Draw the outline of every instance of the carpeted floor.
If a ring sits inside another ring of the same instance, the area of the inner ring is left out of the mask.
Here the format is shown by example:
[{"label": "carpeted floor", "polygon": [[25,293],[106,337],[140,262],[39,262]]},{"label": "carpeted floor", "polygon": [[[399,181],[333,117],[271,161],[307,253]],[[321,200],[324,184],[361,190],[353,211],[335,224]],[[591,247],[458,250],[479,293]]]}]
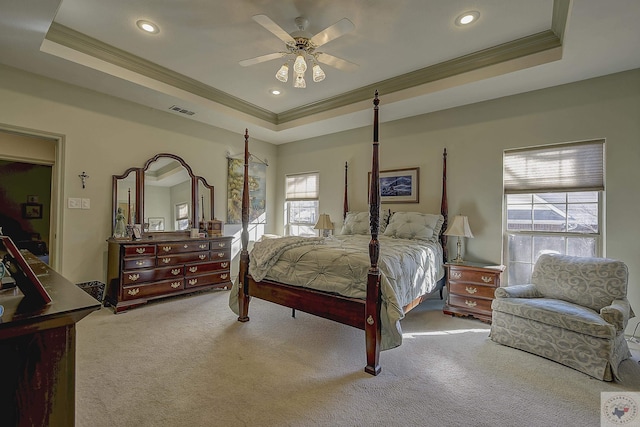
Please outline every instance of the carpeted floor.
[{"label": "carpeted floor", "polygon": [[250,323],[239,323],[227,305],[228,292],[216,291],[149,304],[115,316],[107,307],[93,313],[77,324],[77,362],[76,425],[81,427],[122,426],[407,426],[600,426],[600,393],[604,391],[640,391],[640,369],[637,352],[621,365],[622,383],[605,383],[545,359],[493,343],[488,337],[488,325],[478,321],[444,316],[440,299],[427,301],[409,313],[402,323],[405,336],[403,346],[381,353],[382,373],[375,378],[365,373],[364,332],[299,312],[294,320],[289,309],[254,299],[250,305]]}]

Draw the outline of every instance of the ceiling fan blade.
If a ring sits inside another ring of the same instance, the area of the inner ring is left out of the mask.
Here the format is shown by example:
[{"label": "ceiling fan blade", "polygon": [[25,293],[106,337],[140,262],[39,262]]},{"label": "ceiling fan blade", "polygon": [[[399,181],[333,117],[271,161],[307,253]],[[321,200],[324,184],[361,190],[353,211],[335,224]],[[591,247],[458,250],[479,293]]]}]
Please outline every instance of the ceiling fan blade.
[{"label": "ceiling fan blade", "polygon": [[287,53],[283,52],[276,52],[264,55],[256,57],[243,60],[239,62],[239,65],[244,66],[249,66],[264,62],[283,57]]},{"label": "ceiling fan blade", "polygon": [[352,71],[358,69],[359,65],[349,61],[339,58],[335,56],[324,53],[320,53],[316,56],[318,61],[333,67],[340,70],[348,71]]},{"label": "ceiling fan blade", "polygon": [[287,44],[295,46],[296,43],[293,37],[267,16],[265,15],[256,15],[251,18],[277,37]]},{"label": "ceiling fan blade", "polygon": [[339,21],[325,29],[319,33],[313,36],[310,40],[315,47],[319,47],[333,40],[354,30],[355,26],[348,18],[344,18]]}]

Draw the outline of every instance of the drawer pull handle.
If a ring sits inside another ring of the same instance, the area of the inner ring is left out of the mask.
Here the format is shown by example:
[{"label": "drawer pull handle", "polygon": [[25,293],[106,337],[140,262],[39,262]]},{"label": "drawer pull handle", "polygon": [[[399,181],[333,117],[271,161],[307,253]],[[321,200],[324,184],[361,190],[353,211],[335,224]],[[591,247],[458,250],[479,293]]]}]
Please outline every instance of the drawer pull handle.
[{"label": "drawer pull handle", "polygon": [[139,254],[141,254],[145,253],[146,249],[147,248],[136,248],[136,252]]},{"label": "drawer pull handle", "polygon": [[180,269],[172,269],[171,272],[173,275],[177,275],[180,274]]},{"label": "drawer pull handle", "polygon": [[189,270],[192,274],[193,273],[197,272],[198,269],[197,266],[193,266],[195,267],[190,267]]},{"label": "drawer pull handle", "polygon": [[221,277],[223,279],[227,279],[228,275],[229,274],[224,273],[226,274],[221,274],[220,278]]},{"label": "drawer pull handle", "polygon": [[162,263],[167,264],[171,261],[171,258],[169,258],[165,257],[167,258],[162,258]]},{"label": "drawer pull handle", "polygon": [[127,293],[132,296],[133,296],[137,295],[140,291],[140,289],[138,288],[132,288],[134,289],[129,289]]},{"label": "drawer pull handle", "polygon": [[172,249],[172,247],[170,246],[166,246],[162,247],[162,250],[166,252],[170,252]]},{"label": "drawer pull handle", "polygon": [[219,242],[218,245],[221,249],[222,248],[226,246],[226,243],[222,242]]},{"label": "drawer pull handle", "polygon": [[140,276],[139,274],[130,274],[129,276],[129,280],[134,281],[138,280]]},{"label": "drawer pull handle", "polygon": [[200,256],[199,254],[199,259],[203,260],[206,259],[206,255],[202,254]]},{"label": "drawer pull handle", "polygon": [[461,272],[457,272],[455,271],[451,273],[452,278],[456,279],[460,279],[462,277],[462,273]]},{"label": "drawer pull handle", "polygon": [[170,284],[171,288],[177,289],[177,288],[181,287],[181,282],[174,282]]},{"label": "drawer pull handle", "polygon": [[465,300],[465,304],[469,307],[475,307],[477,304],[477,302],[473,301]]},{"label": "drawer pull handle", "polygon": [[492,283],[493,279],[491,276],[481,276],[482,281],[485,283]]},{"label": "drawer pull handle", "polygon": [[188,244],[184,244],[183,248],[184,246],[184,249],[186,249],[188,248]]},{"label": "drawer pull handle", "polygon": [[221,262],[221,267],[224,268],[228,267],[229,263],[228,265],[228,262],[223,262],[222,264]]},{"label": "drawer pull handle", "polygon": [[217,254],[219,258],[223,258],[225,255],[225,253],[223,252],[221,252]]},{"label": "drawer pull handle", "polygon": [[200,249],[204,249],[207,248],[207,244],[200,244],[199,247]]},{"label": "drawer pull handle", "polygon": [[136,261],[136,265],[141,266],[145,265],[144,264],[144,262],[142,261]]},{"label": "drawer pull handle", "polygon": [[190,285],[193,285],[197,284],[198,280],[199,279],[190,279],[189,282]]},{"label": "drawer pull handle", "polygon": [[478,291],[477,288],[468,286],[464,289],[470,294],[474,294]]}]

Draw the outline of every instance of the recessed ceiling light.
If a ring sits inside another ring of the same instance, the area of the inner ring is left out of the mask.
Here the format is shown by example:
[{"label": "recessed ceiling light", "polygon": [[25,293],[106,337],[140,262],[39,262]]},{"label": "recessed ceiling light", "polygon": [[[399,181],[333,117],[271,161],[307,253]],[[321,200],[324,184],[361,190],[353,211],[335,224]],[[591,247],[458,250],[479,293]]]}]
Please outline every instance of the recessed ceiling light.
[{"label": "recessed ceiling light", "polygon": [[155,34],[159,33],[159,27],[155,24],[149,21],[145,20],[139,20],[135,23],[141,30],[148,33]]},{"label": "recessed ceiling light", "polygon": [[274,90],[270,90],[270,92],[272,95],[276,95],[276,96],[281,94],[281,91],[277,89],[272,89]]},{"label": "recessed ceiling light", "polygon": [[480,13],[477,11],[469,11],[463,13],[456,18],[455,23],[456,25],[460,26],[464,26],[472,23],[478,20]]}]

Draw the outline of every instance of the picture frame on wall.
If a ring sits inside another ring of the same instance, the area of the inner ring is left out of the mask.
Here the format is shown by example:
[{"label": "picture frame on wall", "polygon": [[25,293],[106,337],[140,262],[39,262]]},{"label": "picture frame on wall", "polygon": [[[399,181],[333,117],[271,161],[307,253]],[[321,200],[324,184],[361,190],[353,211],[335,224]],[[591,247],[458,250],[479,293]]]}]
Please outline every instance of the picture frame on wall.
[{"label": "picture frame on wall", "polygon": [[[419,203],[419,167],[387,170],[381,170],[379,174],[379,180],[381,199],[381,203]],[[369,172],[368,179],[368,188],[370,188],[371,178],[371,172]]]},{"label": "picture frame on wall", "polygon": [[46,305],[52,301],[50,296],[37,276],[11,238],[7,236],[0,236],[0,258],[7,271],[15,281],[17,286],[24,295],[25,300],[36,305]]},{"label": "picture frame on wall", "polygon": [[43,205],[39,203],[27,203],[22,205],[22,217],[26,219],[43,219]]}]

